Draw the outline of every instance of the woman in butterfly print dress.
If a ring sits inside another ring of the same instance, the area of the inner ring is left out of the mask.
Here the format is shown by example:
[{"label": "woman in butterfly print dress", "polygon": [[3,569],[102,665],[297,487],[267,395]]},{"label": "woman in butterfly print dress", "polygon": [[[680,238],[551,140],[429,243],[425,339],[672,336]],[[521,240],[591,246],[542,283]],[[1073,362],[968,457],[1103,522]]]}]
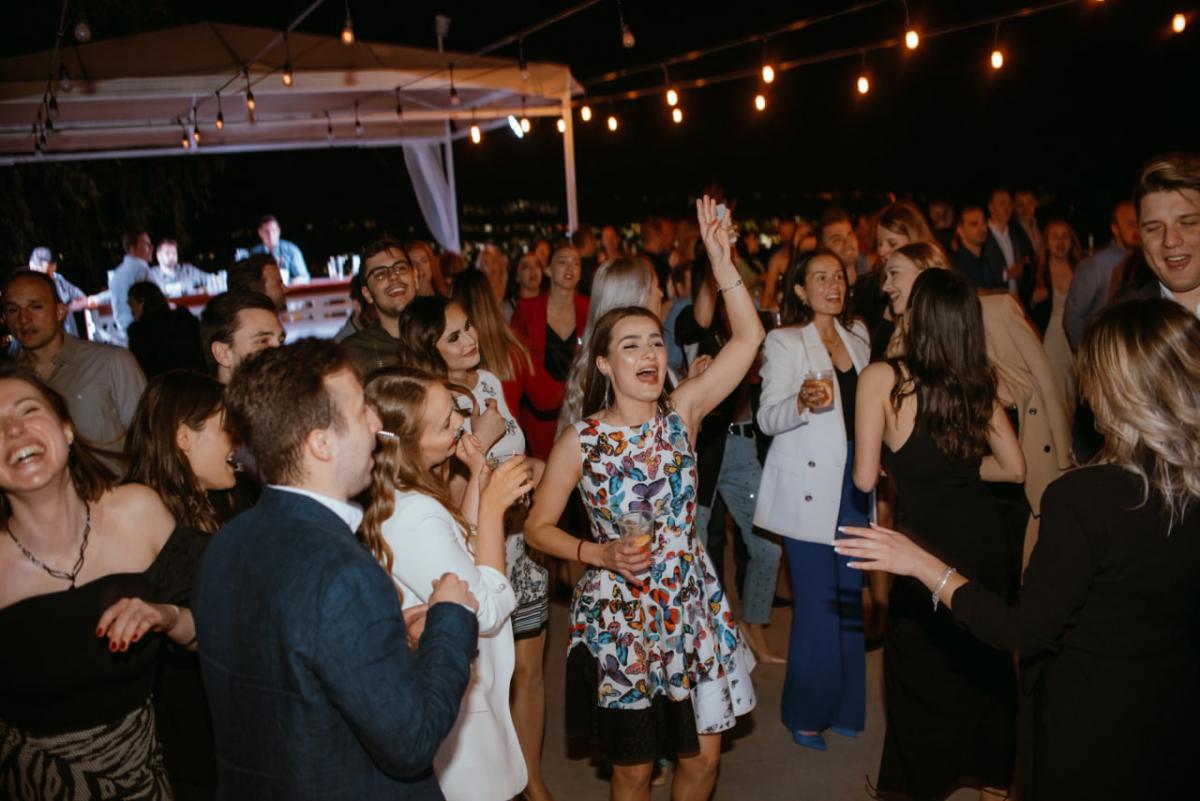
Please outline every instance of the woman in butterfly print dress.
[{"label": "woman in butterfly print dress", "polygon": [[[731,221],[718,219],[714,200],[706,197],[698,203],[699,220],[716,279],[725,296],[733,335],[706,372],[666,393],[666,352],[658,316],[638,307],[616,308],[597,320],[584,387],[584,420],[565,430],[553,449],[526,528],[527,541],[555,557],[582,560],[588,567],[574,594],[568,658],[568,725],[584,724],[613,764],[612,799],[647,799],[654,757],[670,748],[679,758],[671,797],[680,801],[708,798],[715,782],[721,734],[756,703],[749,673],[754,664],[695,530],[695,463],[691,443],[700,419],[740,384],[752,364],[765,332],[731,258]],[[615,521],[622,513],[639,509],[654,511],[654,532],[648,550],[621,544]],[[580,540],[555,526],[576,483],[585,499],[594,541]]]}]

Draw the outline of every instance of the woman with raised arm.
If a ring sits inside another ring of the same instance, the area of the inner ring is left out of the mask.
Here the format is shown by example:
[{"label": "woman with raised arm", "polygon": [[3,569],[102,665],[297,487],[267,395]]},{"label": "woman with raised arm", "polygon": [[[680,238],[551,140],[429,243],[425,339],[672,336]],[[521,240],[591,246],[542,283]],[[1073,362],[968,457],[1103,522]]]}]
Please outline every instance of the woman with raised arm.
[{"label": "woman with raised arm", "polygon": [[178,524],[153,490],[138,484],[119,486],[92,448],[77,436],[62,398],[31,372],[18,368],[0,368],[0,525],[0,637],[6,645],[0,651],[0,795],[7,799],[171,799],[150,698],[163,639],[195,649],[195,628],[190,610],[178,604],[187,597],[203,541],[195,532]]},{"label": "woman with raised arm", "polygon": [[[389,366],[373,373],[365,388],[368,403],[377,411],[384,429],[372,474],[371,499],[359,535],[400,586],[405,610],[427,602],[438,578],[449,572],[463,578],[478,601],[479,651],[455,727],[438,749],[433,766],[446,801],[508,801],[526,786],[526,769],[509,708],[509,689],[515,660],[511,616],[517,604],[506,570],[503,514],[512,503],[532,489],[531,473],[522,456],[512,457],[493,471],[477,439],[463,432],[464,418],[445,379],[424,371]],[[469,470],[470,478],[462,507],[451,501],[447,476],[451,460],[456,458]]]},{"label": "woman with raised arm", "polygon": [[[705,373],[666,393],[666,353],[659,316],[641,307],[615,308],[599,318],[593,333],[583,401],[584,419],[564,431],[554,447],[525,532],[530,544],[558,558],[581,561],[588,567],[572,600],[567,688],[569,734],[588,734],[613,764],[612,800],[648,799],[654,758],[670,749],[680,758],[671,796],[678,801],[703,801],[713,792],[720,751],[720,735],[756,703],[749,672],[754,664],[694,527],[695,471],[692,443],[700,419],[738,386],[752,365],[765,332],[731,257],[732,221],[719,218],[715,201],[707,197],[697,203],[699,222],[727,308],[732,336]],[[577,484],[591,520],[591,539],[576,538],[556,525]]]},{"label": "woman with raised arm", "polygon": [[[891,530],[849,528],[834,547],[853,567],[886,570],[917,581],[926,606],[942,604],[947,618],[996,648],[1019,650],[1022,662],[1021,798],[1030,801],[1193,797],[1195,791],[1196,721],[1200,713],[1200,644],[1195,635],[1200,602],[1200,390],[1200,323],[1190,311],[1169,300],[1153,299],[1122,304],[1105,311],[1085,334],[1079,352],[1080,383],[1106,441],[1098,463],[1066,473],[1045,492],[1041,538],[1033,553],[1018,602],[1013,603],[981,581],[976,568]],[[974,530],[975,516],[958,522]]]},{"label": "woman with raised arm", "polygon": [[793,597],[793,616],[782,704],[783,721],[798,745],[823,751],[828,747],[822,733],[827,727],[844,736],[855,737],[865,724],[865,653],[861,575],[838,563],[828,548],[838,525],[866,523],[870,515],[870,495],[855,488],[851,475],[854,459],[854,409],[858,375],[870,361],[866,326],[849,314],[847,274],[837,254],[822,248],[801,255],[784,276],[780,325],[766,337],[762,369],[763,391],[757,418],[760,429],[773,438],[762,472],[753,524],[785,538]]},{"label": "woman with raised arm", "polygon": [[[862,492],[874,489],[882,464],[896,484],[898,524],[1003,596],[1012,590],[1005,533],[997,506],[985,482],[1022,482],[1025,471],[1024,459],[1002,404],[997,399],[995,374],[987,361],[980,304],[971,286],[954,272],[934,269],[921,273],[913,286],[902,358],[871,364],[859,376],[855,421],[854,482]],[[1011,654],[975,641],[946,614],[930,608],[928,593],[913,579],[898,578],[892,586],[884,642],[886,732],[877,788],[881,798],[940,799],[966,785],[1004,797],[1012,779],[1016,691]]]}]

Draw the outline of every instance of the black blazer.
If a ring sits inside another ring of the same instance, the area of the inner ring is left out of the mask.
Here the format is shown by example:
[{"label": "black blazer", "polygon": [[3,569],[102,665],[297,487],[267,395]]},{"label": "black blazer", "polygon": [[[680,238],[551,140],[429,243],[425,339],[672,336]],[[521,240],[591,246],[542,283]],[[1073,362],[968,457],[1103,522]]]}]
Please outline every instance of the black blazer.
[{"label": "black blazer", "polygon": [[337,515],[311,497],[267,487],[256,506],[235,518],[215,535],[202,563],[193,598],[203,680],[211,710],[217,755],[219,799],[417,799],[435,801],[443,798],[430,767],[436,750],[455,723],[477,645],[476,616],[457,604],[438,604],[430,609],[418,652],[409,652],[399,598],[393,581]]}]

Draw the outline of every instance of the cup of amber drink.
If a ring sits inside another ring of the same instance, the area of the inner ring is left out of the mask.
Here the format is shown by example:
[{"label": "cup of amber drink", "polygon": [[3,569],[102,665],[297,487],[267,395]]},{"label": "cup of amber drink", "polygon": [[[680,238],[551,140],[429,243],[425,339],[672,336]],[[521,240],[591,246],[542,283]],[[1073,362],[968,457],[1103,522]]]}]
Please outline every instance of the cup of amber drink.
[{"label": "cup of amber drink", "polygon": [[617,525],[621,540],[624,544],[648,551],[651,541],[654,521],[653,516],[649,511],[641,510],[634,510],[626,513],[617,518]]},{"label": "cup of amber drink", "polygon": [[833,370],[821,370],[819,371],[810,371],[805,374],[802,389],[807,398],[811,393],[817,395],[818,399],[808,405],[809,409],[815,412],[827,411],[834,405],[834,390],[833,386],[834,376]]}]

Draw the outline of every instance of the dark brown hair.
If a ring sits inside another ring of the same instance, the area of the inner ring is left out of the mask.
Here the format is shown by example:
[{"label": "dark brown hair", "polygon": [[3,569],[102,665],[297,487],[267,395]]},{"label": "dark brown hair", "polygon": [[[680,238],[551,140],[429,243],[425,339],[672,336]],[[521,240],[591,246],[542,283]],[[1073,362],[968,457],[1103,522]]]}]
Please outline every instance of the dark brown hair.
[{"label": "dark brown hair", "polygon": [[[99,451],[78,435],[65,402],[61,395],[43,381],[37,374],[26,368],[14,365],[0,366],[0,380],[9,379],[23,381],[42,396],[56,416],[76,433],[67,465],[74,490],[81,499],[87,502],[94,502],[117,484],[117,477],[98,457]],[[7,525],[11,511],[6,492],[0,496],[0,525]]]},{"label": "dark brown hair", "polygon": [[[597,319],[592,330],[582,385],[583,389],[581,411],[585,419],[606,407],[609,385],[609,379],[601,373],[596,363],[599,357],[608,357],[614,328],[622,320],[632,317],[639,317],[654,321],[661,334],[662,324],[658,316],[642,306],[626,306],[612,309]],[[671,408],[670,393],[673,389],[668,375],[657,403],[660,410],[665,412]]]},{"label": "dark brown hair", "polygon": [[812,307],[800,299],[795,292],[795,286],[804,286],[809,268],[814,260],[819,257],[829,258],[836,262],[841,270],[846,288],[846,295],[842,314],[837,318],[848,330],[854,317],[849,295],[849,278],[845,267],[838,256],[827,248],[819,247],[814,250],[796,253],[782,280],[782,298],[780,304],[780,324],[785,326],[794,325],[803,326],[812,322],[814,315]]},{"label": "dark brown hair", "polygon": [[421,296],[413,299],[405,308],[399,318],[399,338],[398,342],[399,364],[441,376],[447,375],[449,369],[437,347],[437,343],[446,328],[446,310],[452,301],[438,296]]},{"label": "dark brown hair", "polygon": [[235,264],[227,273],[227,287],[230,292],[249,291],[265,294],[265,280],[263,276],[263,270],[268,266],[275,266],[278,270],[278,261],[268,253],[253,255]]},{"label": "dark brown hair", "polygon": [[996,377],[987,357],[981,307],[974,290],[964,278],[950,270],[931,269],[921,272],[914,283],[910,300],[904,359],[891,362],[897,379],[891,393],[892,406],[898,410],[905,397],[917,393],[918,413],[925,416],[930,433],[943,454],[950,458],[966,460],[981,457],[986,449],[996,393]]},{"label": "dark brown hair", "polygon": [[442,378],[422,370],[391,366],[375,371],[367,382],[365,389],[366,400],[379,415],[382,427],[395,436],[382,439],[373,467],[370,491],[371,502],[366,511],[358,536],[390,574],[394,556],[382,533],[382,526],[394,512],[396,491],[415,491],[432,498],[448,511],[470,541],[472,528],[462,516],[450,495],[448,481],[450,460],[435,470],[428,469],[423,462],[420,447],[427,395],[430,387],[439,383],[451,389]]},{"label": "dark brown hair", "polygon": [[467,270],[454,277],[450,298],[461,306],[474,326],[481,358],[480,367],[493,373],[502,381],[511,381],[517,377],[517,364],[523,364],[528,372],[533,373],[533,362],[527,347],[504,320],[498,304],[485,275],[477,271]]},{"label": "dark brown hair", "polygon": [[325,378],[341,370],[353,370],[345,352],[338,344],[329,341],[307,338],[279,348],[269,348],[252,355],[237,368],[226,392],[226,406],[236,429],[255,457],[260,469],[271,483],[286,484],[303,480],[303,446],[311,431],[330,428],[341,430],[345,425],[325,384]]},{"label": "dark brown hair", "polygon": [[126,482],[142,483],[154,489],[178,523],[209,533],[215,533],[219,526],[212,504],[177,444],[176,434],[181,424],[199,432],[210,417],[223,409],[223,386],[209,375],[183,370],[171,370],[156,376],[149,384],[141,397],[127,433],[125,454],[130,467]]},{"label": "dark brown hair", "polygon": [[221,342],[230,346],[238,327],[238,316],[241,311],[249,309],[260,309],[276,315],[276,308],[271,299],[259,292],[240,290],[222,293],[209,300],[200,316],[200,330],[202,347],[206,363],[213,369],[216,365],[211,346],[213,342]]}]

